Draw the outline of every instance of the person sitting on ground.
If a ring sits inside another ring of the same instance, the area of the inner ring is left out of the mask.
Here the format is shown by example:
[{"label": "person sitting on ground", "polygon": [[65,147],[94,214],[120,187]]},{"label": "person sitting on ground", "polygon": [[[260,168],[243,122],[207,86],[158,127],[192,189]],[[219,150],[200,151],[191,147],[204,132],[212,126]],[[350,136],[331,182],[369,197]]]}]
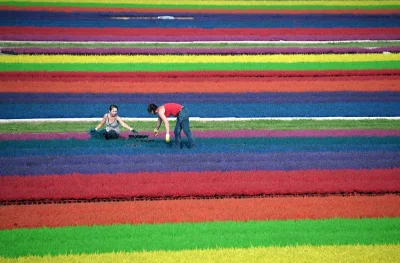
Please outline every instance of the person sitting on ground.
[{"label": "person sitting on ground", "polygon": [[[123,121],[118,115],[118,107],[115,105],[110,105],[109,109],[109,113],[104,114],[104,115],[101,121],[94,130],[95,130],[94,133],[100,133],[106,140],[119,138],[120,130],[120,125],[136,134],[138,133]],[[106,129],[101,131],[97,131],[105,124],[106,124]],[[93,130],[89,133],[93,134]]]},{"label": "person sitting on ground", "polygon": [[189,120],[189,112],[187,108],[179,104],[175,103],[168,103],[161,106],[157,106],[157,105],[153,103],[148,105],[148,109],[147,109],[149,113],[154,115],[158,114],[158,118],[154,132],[155,136],[158,136],[158,132],[162,122],[164,122],[166,131],[166,142],[170,142],[170,131],[169,122],[167,117],[171,116],[177,117],[176,121],[176,125],[174,130],[175,138],[175,146],[182,148],[181,143],[181,134],[182,128],[184,133],[188,139],[188,147],[191,148],[195,147],[194,137],[190,129]]}]

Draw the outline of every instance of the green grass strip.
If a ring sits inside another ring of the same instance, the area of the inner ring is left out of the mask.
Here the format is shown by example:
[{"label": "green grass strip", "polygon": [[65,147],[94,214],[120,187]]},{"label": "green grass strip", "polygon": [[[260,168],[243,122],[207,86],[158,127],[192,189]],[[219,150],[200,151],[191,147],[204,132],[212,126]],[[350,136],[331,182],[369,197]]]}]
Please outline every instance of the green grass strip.
[{"label": "green grass strip", "polygon": [[127,252],[134,251],[154,251],[163,250],[172,251],[192,249],[223,248],[241,248],[279,246],[314,245],[351,245],[400,244],[400,218],[391,218],[369,219],[349,219],[266,221],[232,222],[186,223],[174,224],[90,226],[4,230],[0,231],[0,257],[17,257],[31,255],[50,255],[92,253],[103,253],[119,251]]},{"label": "green grass strip", "polygon": [[[23,7],[30,6],[44,6],[67,7],[74,7],[93,8],[97,7],[106,8],[147,8],[166,9],[212,9],[235,10],[310,10],[349,10],[353,9],[358,10],[370,10],[379,9],[381,10],[396,9],[400,8],[400,4],[393,2],[393,4],[379,4],[379,3],[367,5],[359,5],[356,0],[353,4],[339,5],[331,4],[333,5],[304,4],[293,5],[293,3],[289,4],[275,5],[260,5],[256,4],[236,5],[234,1],[231,3],[227,2],[223,5],[197,4],[168,4],[168,2],[163,4],[157,3],[142,4],[128,3],[97,3],[94,1],[93,3],[69,2],[32,2],[8,1],[3,5],[14,6],[19,6]],[[390,3],[387,0],[386,3]]]},{"label": "green grass strip", "polygon": [[332,70],[379,69],[400,69],[400,61],[370,61],[368,62],[335,62],[315,63],[311,62],[295,63],[176,63],[170,64],[164,63],[160,64],[156,63],[117,63],[83,63],[75,64],[71,63],[67,64],[61,63],[0,63],[0,71],[8,72],[17,71],[58,71],[91,72],[139,72],[137,71],[154,72],[181,71],[209,71],[218,70],[222,71],[239,70]]},{"label": "green grass strip", "polygon": [[[373,129],[382,130],[395,130],[400,129],[400,120],[372,119],[370,120],[257,120],[235,121],[210,121],[206,122],[200,121],[190,121],[191,130],[255,130],[318,130],[341,129],[364,129],[369,130]],[[86,132],[91,128],[96,127],[100,121],[96,122],[47,122],[26,122],[0,123],[0,133],[24,133],[47,132]],[[140,131],[153,131],[156,119],[153,121],[140,121],[136,122],[126,121],[130,126]],[[170,121],[171,128],[175,126],[175,121]]]},{"label": "green grass strip", "polygon": [[120,43],[116,42],[112,43],[85,43],[63,42],[39,43],[41,42],[0,42],[0,47],[5,48],[19,47],[23,48],[89,48],[142,48],[150,49],[163,48],[174,48],[178,49],[183,48],[216,48],[220,49],[235,48],[347,48],[351,47],[362,48],[373,48],[386,47],[399,46],[400,42],[388,41],[373,41],[369,42],[337,42],[315,43],[189,43],[191,42],[175,44],[167,43]]}]

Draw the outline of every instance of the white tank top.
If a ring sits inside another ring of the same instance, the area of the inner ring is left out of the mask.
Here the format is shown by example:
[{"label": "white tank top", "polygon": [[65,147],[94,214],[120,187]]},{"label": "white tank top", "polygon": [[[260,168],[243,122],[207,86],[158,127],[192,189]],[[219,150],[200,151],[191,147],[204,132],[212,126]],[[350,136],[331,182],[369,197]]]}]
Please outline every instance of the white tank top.
[{"label": "white tank top", "polygon": [[106,123],[106,131],[109,132],[110,130],[114,130],[118,135],[120,132],[120,127],[119,127],[120,125],[117,119],[115,119],[111,124],[109,121],[109,114],[107,114]]}]

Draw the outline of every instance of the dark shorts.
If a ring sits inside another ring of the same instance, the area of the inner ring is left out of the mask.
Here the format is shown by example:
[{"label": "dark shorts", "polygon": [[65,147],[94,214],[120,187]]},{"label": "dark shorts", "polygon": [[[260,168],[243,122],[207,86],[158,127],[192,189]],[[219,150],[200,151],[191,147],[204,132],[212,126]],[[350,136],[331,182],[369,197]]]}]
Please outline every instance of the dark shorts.
[{"label": "dark shorts", "polygon": [[107,132],[107,130],[104,135],[106,140],[113,139],[117,139],[119,138],[119,134],[115,131],[114,130],[110,130],[110,131]]}]

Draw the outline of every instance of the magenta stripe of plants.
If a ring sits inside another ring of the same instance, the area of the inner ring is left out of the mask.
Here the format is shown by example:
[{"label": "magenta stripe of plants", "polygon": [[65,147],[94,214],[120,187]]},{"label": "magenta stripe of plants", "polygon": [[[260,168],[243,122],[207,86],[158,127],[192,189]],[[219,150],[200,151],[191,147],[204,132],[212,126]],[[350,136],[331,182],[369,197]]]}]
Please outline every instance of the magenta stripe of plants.
[{"label": "magenta stripe of plants", "polygon": [[[400,130],[365,130],[357,129],[355,130],[280,130],[222,130],[200,131],[192,131],[195,137],[202,138],[235,138],[258,137],[272,137],[276,138],[287,137],[342,137],[365,136],[383,137],[388,136],[400,136]],[[0,140],[42,140],[65,139],[69,139],[71,138],[81,140],[86,140],[90,138],[89,134],[85,132],[76,132],[56,133],[53,132],[49,133],[0,133]],[[121,138],[127,139],[131,132],[121,132]],[[152,133],[146,131],[139,134],[149,135],[149,138],[153,137]],[[164,136],[166,132],[160,132],[160,137]],[[183,132],[181,136],[184,136]]]},{"label": "magenta stripe of plants", "polygon": [[392,46],[394,47],[385,47],[370,49],[353,47],[347,48],[89,48],[91,49],[83,48],[9,48],[3,49],[3,52],[14,52],[20,54],[300,54],[309,53],[313,54],[342,53],[381,53],[386,51],[389,52],[400,52],[400,47]]}]

